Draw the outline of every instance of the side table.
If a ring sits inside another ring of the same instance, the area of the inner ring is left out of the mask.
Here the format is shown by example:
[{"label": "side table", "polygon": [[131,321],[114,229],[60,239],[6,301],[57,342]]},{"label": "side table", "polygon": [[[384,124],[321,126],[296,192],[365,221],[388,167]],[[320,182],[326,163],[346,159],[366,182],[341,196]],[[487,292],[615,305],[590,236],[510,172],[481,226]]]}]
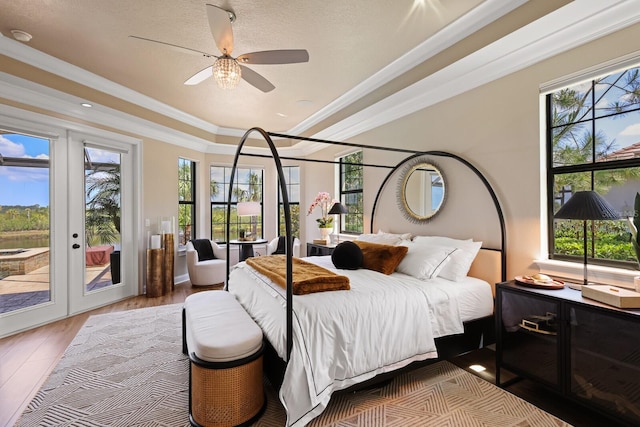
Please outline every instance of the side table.
[{"label": "side table", "polygon": [[331,255],[336,245],[325,245],[321,244],[307,243],[307,256],[322,256]]},{"label": "side table", "polygon": [[246,259],[254,256],[253,245],[260,244],[266,244],[268,240],[264,239],[259,239],[251,241],[232,240],[228,243],[238,245],[240,246],[239,262],[247,260]]}]

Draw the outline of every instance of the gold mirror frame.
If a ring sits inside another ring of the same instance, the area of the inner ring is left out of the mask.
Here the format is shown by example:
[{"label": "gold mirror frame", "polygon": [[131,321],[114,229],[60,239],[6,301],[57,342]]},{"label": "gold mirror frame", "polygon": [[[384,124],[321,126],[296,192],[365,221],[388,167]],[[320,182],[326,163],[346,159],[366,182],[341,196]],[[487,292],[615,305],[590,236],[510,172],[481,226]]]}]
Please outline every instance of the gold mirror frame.
[{"label": "gold mirror frame", "polygon": [[[444,176],[438,167],[431,162],[420,160],[416,161],[406,167],[400,177],[397,196],[403,212],[406,218],[414,222],[419,222],[426,221],[434,217],[440,210],[444,203],[446,195]],[[441,194],[439,202],[436,207],[432,207],[433,190],[437,188],[441,188]]]}]

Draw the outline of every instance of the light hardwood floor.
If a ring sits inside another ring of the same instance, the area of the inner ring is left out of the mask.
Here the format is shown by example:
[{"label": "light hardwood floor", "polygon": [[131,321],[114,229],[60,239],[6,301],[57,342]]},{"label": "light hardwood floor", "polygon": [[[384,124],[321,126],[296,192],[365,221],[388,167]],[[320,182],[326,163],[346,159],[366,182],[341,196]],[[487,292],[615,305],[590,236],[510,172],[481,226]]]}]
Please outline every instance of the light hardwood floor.
[{"label": "light hardwood floor", "polygon": [[8,337],[0,339],[0,426],[14,426],[19,417],[61,358],[65,350],[90,315],[142,308],[183,302],[189,294],[200,291],[220,288],[222,286],[202,287],[192,287],[189,282],[177,284],[173,292],[165,296],[148,299],[145,295],[132,298],[62,320]]},{"label": "light hardwood floor", "polygon": [[[135,309],[183,302],[187,296],[195,292],[221,288],[221,286],[203,287],[192,287],[188,281],[175,286],[174,292],[163,297],[151,298],[139,296],[12,336],[0,340],[0,426],[13,426],[29,403],[61,358],[65,350],[90,315]],[[540,386],[524,379],[508,387],[508,391],[534,404],[540,408],[576,426],[587,427],[599,427],[605,425],[609,427],[616,427],[621,425],[586,408],[562,398]],[[495,383],[495,353],[491,350],[484,348],[453,358],[452,362],[490,382]],[[481,364],[488,368],[486,372],[476,373],[467,368],[473,364]],[[503,372],[503,380],[509,379],[509,373]]]}]

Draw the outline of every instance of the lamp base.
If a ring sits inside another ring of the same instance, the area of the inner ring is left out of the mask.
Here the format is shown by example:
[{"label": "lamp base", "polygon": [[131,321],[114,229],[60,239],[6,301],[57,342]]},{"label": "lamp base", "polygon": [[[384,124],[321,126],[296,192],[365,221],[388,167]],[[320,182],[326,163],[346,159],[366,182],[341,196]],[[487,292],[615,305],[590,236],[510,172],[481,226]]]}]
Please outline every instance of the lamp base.
[{"label": "lamp base", "polygon": [[[582,283],[575,283],[565,282],[565,284],[568,288],[576,290],[581,291],[582,289],[585,285]],[[586,286],[590,285],[594,285],[597,283],[588,282]]]}]

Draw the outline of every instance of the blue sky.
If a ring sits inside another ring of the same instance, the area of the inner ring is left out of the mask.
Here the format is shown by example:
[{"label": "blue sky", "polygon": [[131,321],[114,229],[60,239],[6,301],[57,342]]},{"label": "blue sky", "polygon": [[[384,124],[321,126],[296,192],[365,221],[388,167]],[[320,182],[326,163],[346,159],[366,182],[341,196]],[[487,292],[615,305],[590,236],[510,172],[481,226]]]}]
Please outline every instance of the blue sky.
[{"label": "blue sky", "polygon": [[[13,205],[28,206],[32,205],[49,206],[49,168],[0,167],[0,206]],[[20,134],[5,134],[0,136],[0,154],[4,157],[48,159],[50,151],[49,140]],[[106,162],[119,163],[119,153],[93,148],[86,148],[92,162]]]},{"label": "blue sky", "polygon": [[[42,206],[49,206],[49,168],[32,168],[0,167],[0,205],[19,205],[26,206],[38,204]],[[24,135],[12,134],[0,135],[0,154],[4,157],[33,158],[49,159],[49,140]]]}]

